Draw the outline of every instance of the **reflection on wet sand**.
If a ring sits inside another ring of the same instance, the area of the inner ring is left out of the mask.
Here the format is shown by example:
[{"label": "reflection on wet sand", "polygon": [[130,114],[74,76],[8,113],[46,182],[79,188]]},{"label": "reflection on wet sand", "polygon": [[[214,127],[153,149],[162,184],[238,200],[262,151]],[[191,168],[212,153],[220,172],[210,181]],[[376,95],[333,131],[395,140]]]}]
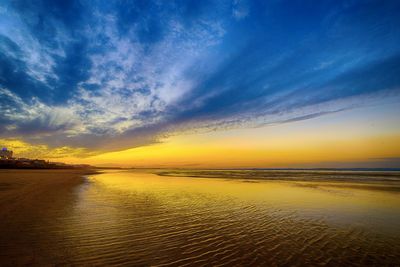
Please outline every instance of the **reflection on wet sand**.
[{"label": "reflection on wet sand", "polygon": [[[309,181],[302,179],[296,181],[232,179],[222,175],[218,178],[193,178],[183,176],[164,176],[142,171],[109,171],[102,174],[89,176],[84,183],[76,186],[72,201],[60,212],[46,213],[50,222],[30,230],[40,234],[41,251],[50,258],[52,263],[71,265],[190,266],[206,265],[211,266],[285,266],[324,265],[331,266],[400,265],[400,200],[398,191],[378,190],[356,183],[352,186],[338,181],[318,182],[317,177]],[[42,259],[36,259],[32,264],[47,262]],[[386,182],[380,182],[380,186],[386,186]]]},{"label": "reflection on wet sand", "polygon": [[150,173],[130,172],[118,172],[99,175],[90,177],[86,186],[79,193],[80,199],[77,204],[74,214],[65,227],[65,235],[72,244],[79,241],[79,245],[74,252],[76,263],[144,265],[221,265],[230,266],[234,265],[263,266],[274,264],[281,265],[335,265],[398,264],[400,260],[400,240],[399,235],[400,201],[397,193],[321,185],[306,186],[287,182],[267,181],[248,183],[241,180],[213,179],[178,177],[161,177]]},{"label": "reflection on wet sand", "polygon": [[94,172],[86,170],[0,170],[0,266],[17,266],[46,265],[65,261],[68,256],[62,243],[62,222],[73,209],[76,198],[74,190],[85,181],[81,177]]}]

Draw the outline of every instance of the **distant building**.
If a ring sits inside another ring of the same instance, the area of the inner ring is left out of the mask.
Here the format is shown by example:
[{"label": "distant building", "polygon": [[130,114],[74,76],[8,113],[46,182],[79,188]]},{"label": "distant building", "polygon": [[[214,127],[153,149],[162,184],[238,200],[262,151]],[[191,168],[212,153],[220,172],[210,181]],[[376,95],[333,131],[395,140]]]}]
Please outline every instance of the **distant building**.
[{"label": "distant building", "polygon": [[7,150],[7,148],[2,148],[2,150],[0,152],[0,159],[12,159],[13,151]]}]

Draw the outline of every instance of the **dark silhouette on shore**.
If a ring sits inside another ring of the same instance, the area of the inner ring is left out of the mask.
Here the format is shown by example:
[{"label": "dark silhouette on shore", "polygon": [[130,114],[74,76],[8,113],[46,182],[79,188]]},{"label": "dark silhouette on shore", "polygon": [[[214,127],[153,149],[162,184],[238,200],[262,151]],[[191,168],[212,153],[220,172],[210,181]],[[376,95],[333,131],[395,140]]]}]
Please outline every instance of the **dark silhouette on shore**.
[{"label": "dark silhouette on shore", "polygon": [[8,148],[3,148],[0,152],[0,169],[75,169],[90,168],[90,165],[82,164],[69,164],[58,162],[52,162],[40,159],[16,158],[13,157],[13,151],[6,149]]}]

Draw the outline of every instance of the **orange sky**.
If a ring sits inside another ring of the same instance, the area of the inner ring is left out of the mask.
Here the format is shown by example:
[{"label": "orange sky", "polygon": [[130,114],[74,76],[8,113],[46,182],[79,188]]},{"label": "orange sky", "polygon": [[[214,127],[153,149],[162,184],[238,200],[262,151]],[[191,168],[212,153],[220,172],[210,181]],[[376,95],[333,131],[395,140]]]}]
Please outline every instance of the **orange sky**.
[{"label": "orange sky", "polygon": [[400,156],[400,131],[397,117],[388,115],[399,108],[393,106],[387,107],[391,112],[386,113],[375,108],[349,111],[309,120],[273,126],[245,129],[237,129],[197,134],[183,134],[168,138],[161,143],[127,150],[102,154],[87,158],[86,162],[91,164],[148,167],[194,167],[203,168],[234,167],[274,167],[317,166],[321,163],[328,162],[352,162],[369,161],[379,158],[395,158]]}]

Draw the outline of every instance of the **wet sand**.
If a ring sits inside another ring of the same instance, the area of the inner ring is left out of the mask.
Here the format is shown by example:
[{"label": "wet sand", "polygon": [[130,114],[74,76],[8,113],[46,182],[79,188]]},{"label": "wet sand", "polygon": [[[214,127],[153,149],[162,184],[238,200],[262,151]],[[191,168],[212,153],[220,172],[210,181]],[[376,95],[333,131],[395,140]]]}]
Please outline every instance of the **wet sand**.
[{"label": "wet sand", "polygon": [[238,179],[250,182],[261,181],[280,181],[293,182],[300,184],[314,186],[330,186],[360,188],[373,190],[396,191],[400,191],[400,171],[374,171],[326,170],[165,170],[154,172],[158,175],[162,176],[181,177],[204,178],[215,178]]},{"label": "wet sand", "polygon": [[84,182],[83,175],[93,174],[95,171],[81,170],[0,170],[0,266],[7,266],[25,265],[36,264],[51,264],[53,259],[46,250],[50,239],[46,227],[54,223],[61,214],[67,211],[72,206],[74,201],[72,192],[76,187]]},{"label": "wet sand", "polygon": [[[389,182],[386,174],[352,173],[351,182],[336,179],[346,174],[336,173],[322,177],[318,172],[292,174],[291,179],[252,179],[243,174],[220,173],[218,178],[191,177],[184,171],[164,172],[161,177],[158,172],[138,170],[134,171],[108,171],[82,179],[80,173],[61,173],[33,171],[0,174],[3,189],[0,193],[1,215],[7,215],[0,228],[1,244],[0,258],[2,266],[28,265],[127,266],[400,266],[400,193],[389,189],[399,181],[399,174],[390,174]],[[265,176],[266,174],[254,174],[250,176]]]}]

